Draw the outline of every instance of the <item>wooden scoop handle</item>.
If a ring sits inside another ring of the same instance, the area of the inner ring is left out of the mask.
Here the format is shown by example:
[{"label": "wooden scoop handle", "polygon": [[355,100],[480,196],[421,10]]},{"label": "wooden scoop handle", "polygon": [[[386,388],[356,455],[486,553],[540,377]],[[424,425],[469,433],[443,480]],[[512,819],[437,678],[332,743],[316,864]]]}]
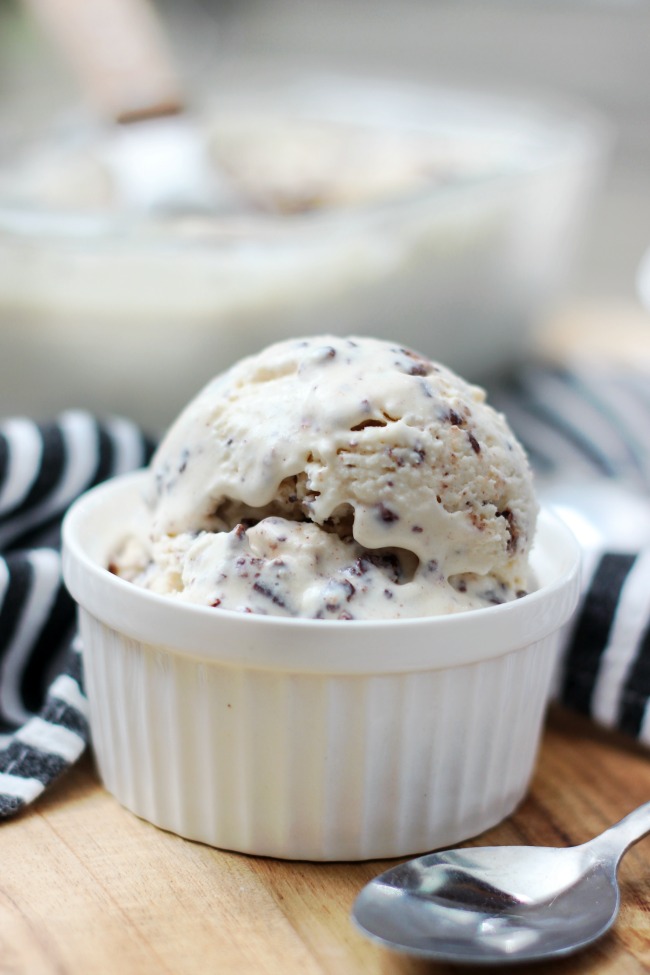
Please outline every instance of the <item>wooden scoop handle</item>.
[{"label": "wooden scoop handle", "polygon": [[118,122],[125,123],[178,113],[184,109],[181,88],[161,25],[150,0],[25,0],[36,18],[60,48],[86,90],[102,114]]}]

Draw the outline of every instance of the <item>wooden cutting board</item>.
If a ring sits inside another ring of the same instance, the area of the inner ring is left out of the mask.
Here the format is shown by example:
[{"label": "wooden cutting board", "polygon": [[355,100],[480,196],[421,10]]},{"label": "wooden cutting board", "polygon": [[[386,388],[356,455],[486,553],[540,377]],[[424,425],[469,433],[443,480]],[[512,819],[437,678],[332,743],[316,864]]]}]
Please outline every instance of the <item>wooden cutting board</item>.
[{"label": "wooden cutting board", "polygon": [[[27,813],[0,825],[0,975],[256,975],[405,975],[470,972],[470,968],[431,964],[387,951],[365,940],[349,922],[350,906],[362,885],[387,866],[388,861],[325,864],[271,860],[217,850],[170,835],[134,817],[103,790],[88,757]],[[548,722],[530,795],[513,817],[474,842],[562,845],[582,842],[650,798],[650,754],[617,735],[603,732],[579,717],[554,708]],[[616,927],[599,944],[573,958],[551,964],[515,967],[511,972],[629,975],[650,971],[650,836],[628,852],[620,870],[624,904]]]}]

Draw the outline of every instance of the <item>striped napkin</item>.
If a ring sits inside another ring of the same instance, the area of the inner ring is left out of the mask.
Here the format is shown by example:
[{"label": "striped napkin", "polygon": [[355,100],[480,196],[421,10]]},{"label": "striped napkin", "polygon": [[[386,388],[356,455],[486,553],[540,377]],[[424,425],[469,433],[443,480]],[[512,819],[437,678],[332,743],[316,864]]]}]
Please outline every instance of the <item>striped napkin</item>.
[{"label": "striped napkin", "polygon": [[[650,379],[634,372],[531,366],[489,392],[490,401],[504,412],[529,453],[538,478],[541,496],[551,499],[558,486],[602,485],[623,488],[622,502],[616,505],[616,530],[584,539],[583,598],[572,624],[565,629],[554,695],[565,705],[590,716],[596,723],[621,730],[650,746]],[[72,500],[95,483],[146,464],[153,448],[135,424],[120,418],[99,421],[85,412],[71,411],[42,426],[24,418],[0,422],[0,818],[10,816],[34,800],[83,753],[89,737],[80,654],[75,635],[75,610],[61,582],[59,547],[60,519]],[[636,506],[627,505],[625,491],[634,491]]]},{"label": "striped napkin", "polygon": [[145,465],[153,447],[133,423],[116,417],[100,422],[86,412],[69,410],[47,425],[16,417],[0,425],[0,817],[9,816],[37,798],[50,783],[79,758],[88,743],[87,702],[84,695],[79,644],[75,637],[75,608],[62,583],[60,559],[60,526],[63,513],[79,494],[107,478]]},{"label": "striped napkin", "polygon": [[[600,725],[622,731],[650,746],[650,375],[640,370],[592,364],[573,364],[564,367],[530,366],[489,392],[491,403],[503,411],[528,452],[537,477],[540,498],[557,505],[557,513],[566,518],[583,546],[583,596],[572,624],[567,628],[553,695],[566,706],[589,716]],[[569,499],[574,510],[568,513],[560,501]]]}]

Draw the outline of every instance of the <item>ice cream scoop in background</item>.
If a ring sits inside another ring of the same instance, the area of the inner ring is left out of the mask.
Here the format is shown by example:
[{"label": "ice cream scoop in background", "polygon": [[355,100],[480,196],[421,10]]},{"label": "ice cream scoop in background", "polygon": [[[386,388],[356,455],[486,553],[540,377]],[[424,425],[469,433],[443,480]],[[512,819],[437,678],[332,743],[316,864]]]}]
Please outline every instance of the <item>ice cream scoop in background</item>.
[{"label": "ice cream scoop in background", "polygon": [[[150,0],[90,0],[81,4],[72,0],[26,0],[28,6],[72,67],[102,120],[109,123],[101,132],[86,160],[86,168],[95,158],[95,180],[111,183],[110,195],[117,204],[131,208],[136,214],[151,211],[161,213],[222,212],[245,205],[211,156],[203,132],[191,112],[164,32]],[[74,155],[66,160],[74,181]],[[49,167],[57,169],[54,157]]]},{"label": "ice cream scoop in background", "polygon": [[114,557],[114,571],[149,589],[203,605],[263,614],[336,619],[392,618],[435,615],[501,603],[525,594],[530,588],[528,557],[534,534],[537,508],[527,458],[503,418],[486,403],[484,393],[441,365],[397,344],[361,337],[319,336],[282,342],[244,360],[208,384],[171,427],[150,465],[150,523]]}]

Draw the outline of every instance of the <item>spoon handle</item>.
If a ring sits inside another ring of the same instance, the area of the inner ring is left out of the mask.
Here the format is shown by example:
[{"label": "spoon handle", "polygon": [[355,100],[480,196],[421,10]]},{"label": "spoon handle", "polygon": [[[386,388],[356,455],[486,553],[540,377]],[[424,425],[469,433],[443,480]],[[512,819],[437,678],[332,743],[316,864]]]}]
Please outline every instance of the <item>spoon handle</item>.
[{"label": "spoon handle", "polygon": [[595,838],[589,844],[596,853],[602,848],[602,852],[615,853],[618,861],[629,847],[650,833],[650,801],[637,808],[617,823]]},{"label": "spoon handle", "polygon": [[182,97],[167,39],[151,0],[28,0],[28,6],[47,34],[57,45],[101,112],[113,121],[125,122],[178,113],[182,108]]}]

